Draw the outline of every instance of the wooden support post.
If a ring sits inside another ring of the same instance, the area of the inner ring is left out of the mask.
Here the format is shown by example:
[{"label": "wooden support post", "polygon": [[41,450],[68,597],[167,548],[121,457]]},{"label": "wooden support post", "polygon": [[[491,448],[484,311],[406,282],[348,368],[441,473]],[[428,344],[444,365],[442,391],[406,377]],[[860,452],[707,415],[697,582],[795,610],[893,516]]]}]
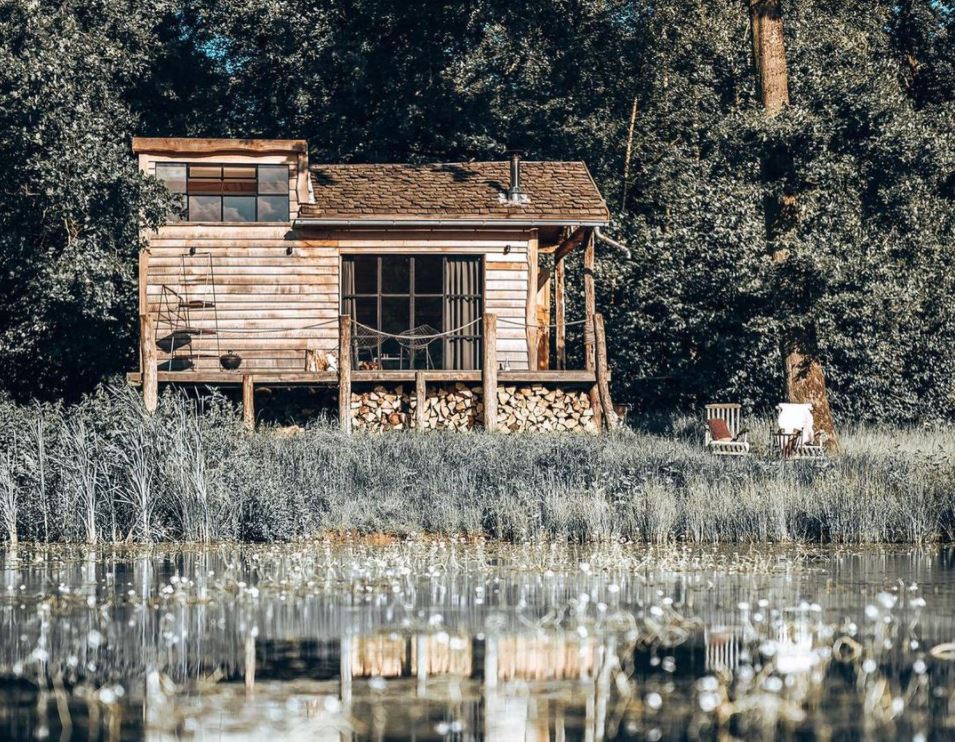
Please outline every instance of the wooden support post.
[{"label": "wooden support post", "polygon": [[[542,370],[550,370],[550,334],[551,312],[551,294],[549,272],[546,280],[543,284],[538,290],[537,295],[537,369]],[[543,270],[540,278],[546,277]]]},{"label": "wooden support post", "polygon": [[242,394],[243,416],[243,422],[246,428],[253,431],[255,427],[254,392],[254,384],[252,374],[243,374],[242,379]]},{"label": "wooden support post", "polygon": [[538,250],[539,244],[537,231],[533,230],[527,247],[528,276],[525,321],[528,350],[528,370],[538,370],[538,347],[539,323],[537,310],[539,269],[538,260]]},{"label": "wooden support post", "polygon": [[[595,251],[593,230],[591,230],[586,242],[583,258],[585,305],[584,309],[588,329],[593,327],[593,317],[596,311],[594,268],[595,260]],[[592,340],[592,334],[585,329],[584,335],[585,343],[585,355],[586,363],[585,368],[593,370],[595,357],[593,342],[586,343],[587,339]]]},{"label": "wooden support post", "polygon": [[418,430],[423,430],[425,425],[426,417],[426,382],[423,372],[419,371],[415,375],[415,397],[416,401],[415,416],[415,428]]},{"label": "wooden support post", "polygon": [[566,331],[565,298],[565,273],[563,257],[555,256],[554,277],[554,298],[556,333],[555,338],[556,369],[561,370],[566,370]]},{"label": "wooden support post", "polygon": [[144,404],[147,411],[151,413],[155,411],[158,403],[158,374],[154,325],[151,315],[145,313],[140,315],[140,348],[142,389]]},{"label": "wooden support post", "polygon": [[612,429],[617,427],[619,421],[613,406],[609,388],[609,368],[607,355],[605,329],[603,315],[598,313],[594,315],[594,341],[596,357],[596,372],[597,386],[607,428]]},{"label": "wooden support post", "polygon": [[[594,317],[596,313],[594,274],[595,252],[593,229],[587,237],[583,254],[584,284],[584,305],[586,321],[583,332],[585,369],[594,370],[596,365],[595,356]],[[595,384],[589,391],[589,395],[591,406],[594,412],[594,422],[599,430],[602,425],[602,408],[599,391],[599,385]]]},{"label": "wooden support post", "polygon": [[148,314],[148,280],[150,252],[148,248],[144,248],[139,251],[138,276],[138,290],[139,314]]},{"label": "wooden support post", "polygon": [[589,388],[588,394],[590,405],[593,412],[593,419],[594,425],[598,431],[602,429],[603,423],[602,405],[600,400],[599,385],[596,383]]},{"label": "wooden support post", "polygon": [[339,407],[340,427],[343,432],[350,433],[352,425],[351,402],[351,370],[352,365],[351,352],[351,319],[349,315],[340,315],[339,327]]},{"label": "wooden support post", "polygon": [[497,419],[497,362],[496,351],[497,319],[495,314],[485,314],[483,321],[483,369],[482,374],[484,414],[484,428],[488,431],[496,431]]}]

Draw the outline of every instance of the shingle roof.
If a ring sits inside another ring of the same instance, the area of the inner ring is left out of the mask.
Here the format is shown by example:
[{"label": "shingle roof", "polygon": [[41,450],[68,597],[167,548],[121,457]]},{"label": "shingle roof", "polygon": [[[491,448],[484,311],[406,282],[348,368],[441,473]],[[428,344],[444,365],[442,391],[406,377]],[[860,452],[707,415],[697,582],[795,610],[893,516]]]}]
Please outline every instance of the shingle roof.
[{"label": "shingle roof", "polygon": [[310,169],[315,203],[301,205],[299,217],[307,219],[375,220],[443,220],[452,219],[475,220],[552,221],[561,223],[604,222],[609,221],[609,212],[584,162],[544,162],[522,161],[521,166],[521,186],[528,199],[527,204],[515,205],[500,201],[509,184],[509,162],[481,162],[414,165],[396,164],[313,165]]}]

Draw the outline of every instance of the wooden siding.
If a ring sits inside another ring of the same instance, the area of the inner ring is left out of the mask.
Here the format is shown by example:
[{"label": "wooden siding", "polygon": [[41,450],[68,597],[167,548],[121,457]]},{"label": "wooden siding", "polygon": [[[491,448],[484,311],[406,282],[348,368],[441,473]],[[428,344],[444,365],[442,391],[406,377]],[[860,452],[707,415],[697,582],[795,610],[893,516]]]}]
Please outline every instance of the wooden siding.
[{"label": "wooden siding", "polygon": [[528,350],[525,325],[528,277],[527,250],[525,246],[513,247],[507,256],[502,251],[490,252],[485,255],[485,311],[498,315],[497,338],[497,355],[500,362],[508,361],[512,369],[528,369]]},{"label": "wooden siding", "polygon": [[[412,253],[435,252],[484,256],[485,310],[499,315],[497,354],[515,370],[527,369],[528,351],[525,323],[528,291],[527,232],[510,233],[385,230],[374,232],[344,231],[336,232],[292,231],[287,224],[271,225],[199,224],[180,223],[166,226],[149,236],[150,249],[142,267],[146,282],[141,297],[157,324],[157,335],[161,338],[175,329],[165,311],[159,317],[164,286],[186,299],[213,300],[210,267],[214,275],[215,307],[190,311],[190,325],[193,329],[218,330],[218,334],[194,336],[190,346],[175,353],[180,357],[192,356],[193,371],[218,372],[218,353],[233,350],[244,358],[244,371],[304,372],[306,347],[330,352],[337,349],[341,255],[359,253]],[[169,354],[158,351],[160,362]]]}]

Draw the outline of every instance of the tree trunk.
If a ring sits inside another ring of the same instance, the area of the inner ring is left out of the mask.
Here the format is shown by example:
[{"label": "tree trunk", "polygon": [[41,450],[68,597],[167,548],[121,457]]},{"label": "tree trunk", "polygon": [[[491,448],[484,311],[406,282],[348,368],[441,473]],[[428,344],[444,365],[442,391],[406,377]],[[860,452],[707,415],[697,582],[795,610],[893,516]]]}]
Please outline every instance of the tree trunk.
[{"label": "tree trunk", "polygon": [[[767,116],[773,117],[789,104],[788,75],[783,29],[781,0],[748,0],[749,5],[754,61],[761,99]],[[795,327],[787,332],[782,347],[786,394],[791,403],[811,403],[815,428],[827,435],[827,448],[835,453],[839,445],[828,399],[823,368],[814,354],[815,344],[811,330],[807,332]],[[796,213],[796,195],[787,193],[779,201],[765,204],[767,241],[773,246],[776,236],[793,225]],[[791,155],[783,152],[772,152],[763,155],[763,172],[768,181],[784,176],[792,166]],[[782,266],[789,256],[786,250],[773,250],[774,262]]]},{"label": "tree trunk", "polygon": [[754,59],[763,105],[768,115],[773,116],[789,103],[788,74],[783,32],[781,0],[749,0]]}]

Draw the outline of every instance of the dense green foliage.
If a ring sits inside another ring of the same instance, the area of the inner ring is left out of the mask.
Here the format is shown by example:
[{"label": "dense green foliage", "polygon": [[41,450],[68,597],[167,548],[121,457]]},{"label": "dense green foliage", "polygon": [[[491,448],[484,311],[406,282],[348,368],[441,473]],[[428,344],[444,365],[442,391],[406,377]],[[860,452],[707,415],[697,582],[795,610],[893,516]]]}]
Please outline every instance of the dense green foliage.
[{"label": "dense green foliage", "polygon": [[[784,8],[792,106],[768,122],[757,101],[745,4],[740,0],[564,0],[557,2],[332,0],[305,4],[283,0],[61,0],[51,3],[12,0],[0,6],[0,169],[0,355],[4,386],[19,397],[80,394],[106,373],[126,368],[131,357],[137,220],[159,218],[163,196],[137,174],[128,146],[131,134],[308,137],[314,161],[428,160],[499,157],[507,144],[522,143],[535,158],[586,159],[615,214],[614,233],[634,249],[631,263],[613,251],[599,252],[599,304],[607,316],[618,398],[645,407],[675,407],[723,396],[761,407],[779,399],[781,327],[804,322],[815,328],[837,415],[901,420],[955,418],[955,135],[955,6],[940,0],[785,0]],[[780,191],[797,196],[795,226],[767,242],[762,203]],[[766,154],[788,163],[784,177],[767,178],[760,165]],[[791,255],[781,269],[768,256],[782,248]],[[630,162],[626,163],[630,116],[636,106]]]},{"label": "dense green foliage", "polygon": [[611,436],[537,435],[499,436],[480,433],[436,433],[345,436],[334,424],[317,423],[296,434],[266,426],[254,435],[244,432],[238,411],[218,398],[207,402],[202,415],[182,396],[166,394],[156,415],[146,414],[136,393],[125,388],[97,392],[76,406],[0,404],[0,435],[11,444],[0,457],[0,539],[15,531],[21,539],[78,542],[174,540],[281,540],[311,536],[328,530],[396,533],[463,533],[509,539],[749,541],[792,540],[835,542],[951,540],[955,535],[955,440],[948,429],[896,431],[889,437],[871,429],[845,431],[845,454],[833,461],[779,463],[768,458],[769,424],[749,419],[757,456],[742,460],[720,459],[702,451],[698,421],[678,418],[656,434],[622,431]]}]

